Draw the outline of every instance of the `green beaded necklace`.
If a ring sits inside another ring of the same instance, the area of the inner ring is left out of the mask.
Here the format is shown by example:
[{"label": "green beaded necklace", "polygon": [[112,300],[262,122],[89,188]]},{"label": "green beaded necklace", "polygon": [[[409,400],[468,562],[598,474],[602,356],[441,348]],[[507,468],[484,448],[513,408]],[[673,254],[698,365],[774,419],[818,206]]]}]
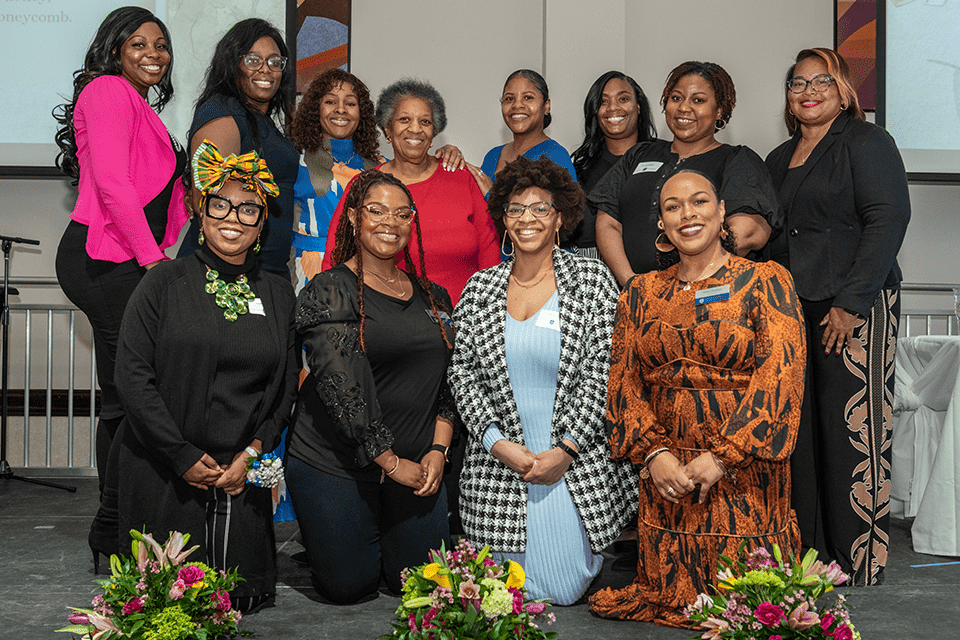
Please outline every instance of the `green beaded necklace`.
[{"label": "green beaded necklace", "polygon": [[235,283],[228,284],[223,280],[219,278],[219,272],[207,266],[205,290],[208,294],[214,295],[217,306],[224,309],[224,316],[227,321],[235,322],[239,315],[248,314],[248,301],[256,298],[250,287],[246,276],[242,274],[238,276]]}]

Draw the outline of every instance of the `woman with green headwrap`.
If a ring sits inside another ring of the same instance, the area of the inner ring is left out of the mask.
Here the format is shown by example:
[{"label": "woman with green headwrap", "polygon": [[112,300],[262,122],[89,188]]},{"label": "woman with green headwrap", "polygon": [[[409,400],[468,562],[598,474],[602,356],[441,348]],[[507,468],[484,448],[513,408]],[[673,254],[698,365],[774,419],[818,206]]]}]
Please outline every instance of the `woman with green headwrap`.
[{"label": "woman with green headwrap", "polygon": [[275,448],[288,419],[297,389],[293,324],[295,298],[287,280],[259,269],[256,252],[266,213],[266,195],[276,195],[277,187],[265,163],[255,152],[223,158],[213,144],[204,140],[193,157],[193,177],[201,192],[201,245],[194,254],[161,264],[147,273],[130,300],[121,326],[117,362],[117,385],[126,413],[110,456],[118,472],[120,549],[128,547],[131,528],[165,537],[168,531],[188,532],[201,549],[195,558],[220,569],[238,567],[244,580],[230,593],[235,607],[243,611],[264,603],[274,592],[277,575],[270,491],[247,482],[248,460]]}]

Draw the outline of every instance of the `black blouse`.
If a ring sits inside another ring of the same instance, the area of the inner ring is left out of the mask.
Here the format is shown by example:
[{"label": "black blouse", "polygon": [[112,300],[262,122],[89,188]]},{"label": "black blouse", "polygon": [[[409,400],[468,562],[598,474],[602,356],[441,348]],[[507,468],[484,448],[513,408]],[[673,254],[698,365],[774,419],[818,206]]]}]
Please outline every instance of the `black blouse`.
[{"label": "black blouse", "polygon": [[[301,387],[288,453],[321,471],[340,477],[368,480],[379,478],[380,469],[372,460],[391,447],[398,456],[418,462],[432,445],[437,415],[453,418],[453,402],[446,384],[446,368],[453,351],[446,346],[430,307],[429,297],[413,279],[413,296],[406,302],[364,286],[364,352],[360,346],[360,320],[356,275],[343,264],[317,275],[299,295],[296,327],[303,340],[310,374]],[[434,295],[440,304],[452,308],[446,291],[434,284]],[[453,344],[454,334],[447,312],[442,314],[447,339]]]},{"label": "black blouse", "polygon": [[764,217],[774,230],[780,228],[782,219],[776,194],[769,172],[758,155],[747,147],[724,144],[707,152],[680,159],[679,155],[671,152],[671,140],[654,140],[633,146],[604,177],[588,196],[590,206],[611,216],[622,224],[624,248],[632,269],[638,274],[658,269],[654,244],[659,233],[657,227],[658,205],[656,198],[664,182],[679,168],[696,170],[710,177],[718,187],[728,215],[735,213],[759,214]]}]

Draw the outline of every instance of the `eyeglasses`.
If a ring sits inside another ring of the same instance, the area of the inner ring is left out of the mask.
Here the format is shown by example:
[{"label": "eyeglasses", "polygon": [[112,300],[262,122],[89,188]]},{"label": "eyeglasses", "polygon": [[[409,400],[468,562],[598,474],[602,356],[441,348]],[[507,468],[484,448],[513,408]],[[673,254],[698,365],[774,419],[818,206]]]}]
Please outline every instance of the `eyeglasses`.
[{"label": "eyeglasses", "polygon": [[277,55],[270,56],[266,60],[257,53],[246,53],[241,59],[244,66],[249,70],[256,71],[262,68],[264,61],[266,61],[268,68],[272,71],[284,71],[287,62],[287,58],[283,56]]},{"label": "eyeglasses", "polygon": [[528,210],[537,218],[543,218],[549,215],[554,206],[551,202],[537,202],[529,205],[524,205],[517,203],[509,203],[504,205],[504,211],[506,216],[510,218],[520,218]]},{"label": "eyeglasses", "polygon": [[382,208],[377,205],[362,205],[361,208],[367,211],[374,222],[380,222],[391,216],[400,224],[406,226],[411,224],[416,214],[415,210],[409,207],[401,207],[392,211]]},{"label": "eyeglasses", "polygon": [[810,84],[816,92],[822,92],[828,89],[835,79],[831,75],[825,74],[820,74],[808,80],[798,76],[791,79],[786,82],[786,86],[792,93],[802,94]]},{"label": "eyeglasses", "polygon": [[237,219],[242,225],[252,227],[258,226],[264,211],[264,207],[258,204],[244,202],[238,205],[234,205],[230,200],[217,196],[212,195],[207,198],[205,209],[208,216],[215,219],[220,220],[227,218],[232,211],[236,210],[237,214]]}]

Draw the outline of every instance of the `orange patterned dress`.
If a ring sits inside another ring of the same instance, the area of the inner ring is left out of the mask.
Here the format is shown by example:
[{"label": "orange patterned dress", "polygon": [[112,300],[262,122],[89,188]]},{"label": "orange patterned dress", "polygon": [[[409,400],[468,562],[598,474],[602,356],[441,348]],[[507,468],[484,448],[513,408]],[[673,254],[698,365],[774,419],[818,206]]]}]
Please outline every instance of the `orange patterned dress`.
[{"label": "orange patterned dress", "polygon": [[[613,459],[628,458],[639,466],[651,452],[667,447],[684,465],[707,449],[727,466],[728,474],[711,489],[704,505],[695,503],[690,493],[676,505],[662,499],[647,472],[641,474],[638,526],[639,540],[638,576],[633,583],[620,590],[606,589],[591,596],[591,611],[602,617],[650,621],[669,626],[689,627],[682,610],[715,583],[719,554],[735,557],[738,545],[745,540],[749,549],[777,544],[786,552],[799,552],[799,533],[790,501],[789,457],[794,446],[801,407],[806,357],[802,315],[790,274],[779,265],[731,257],[714,276],[683,288],[677,277],[678,266],[634,278],[619,297],[608,389],[607,424]],[[697,304],[696,292],[709,289],[722,295],[723,286],[729,287],[729,299]]]}]

